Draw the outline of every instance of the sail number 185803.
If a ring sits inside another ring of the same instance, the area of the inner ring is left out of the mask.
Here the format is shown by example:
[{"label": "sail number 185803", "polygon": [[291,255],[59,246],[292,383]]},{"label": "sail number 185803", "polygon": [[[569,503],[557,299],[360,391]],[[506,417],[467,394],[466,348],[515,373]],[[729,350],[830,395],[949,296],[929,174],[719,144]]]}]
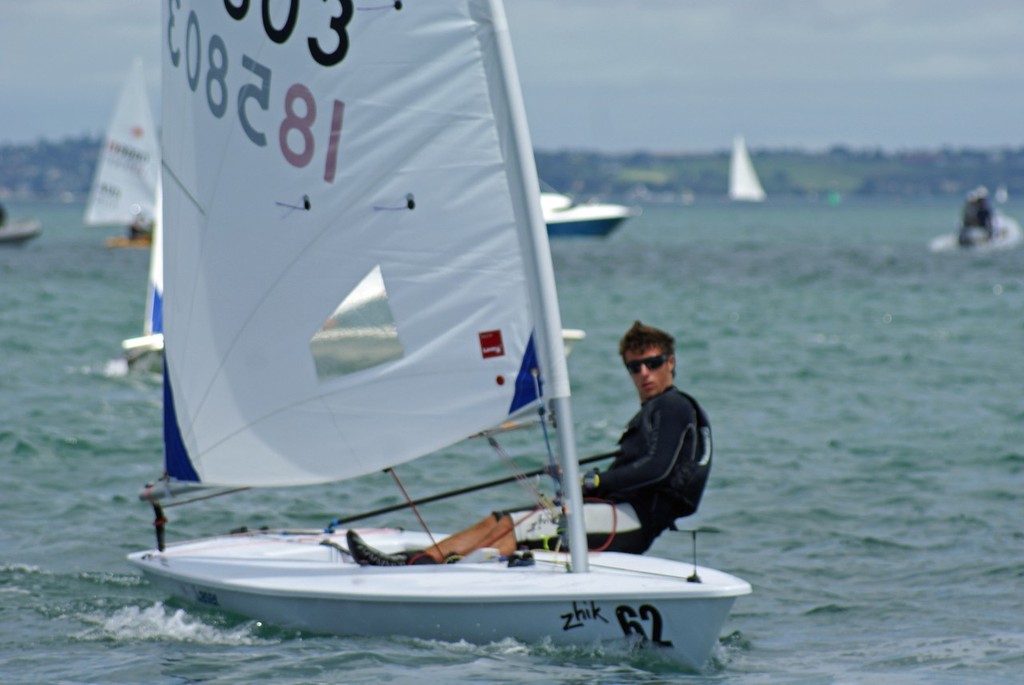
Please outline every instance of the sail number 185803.
[{"label": "sail number 185803", "polygon": [[[222,37],[214,32],[204,44],[199,18],[194,10],[190,11],[181,29],[174,9],[180,8],[181,0],[168,0],[170,7],[167,25],[167,43],[171,65],[183,70],[189,89],[198,95],[201,85],[210,114],[223,120],[232,102],[232,80],[237,77],[236,73],[229,74],[231,62],[228,47]],[[338,148],[344,116],[344,102],[334,99],[330,104],[330,117],[326,130],[318,121],[318,104],[311,90],[303,83],[292,83],[279,98],[281,118],[277,124],[277,141],[283,158],[295,168],[306,168],[321,151],[323,155],[323,180],[329,183],[334,181],[337,165]],[[234,91],[234,101],[238,122],[250,142],[259,147],[267,147],[267,130],[260,124],[268,118],[260,114],[270,112],[274,93],[272,89],[272,69],[243,53],[241,60],[243,82]],[[311,52],[315,41],[311,38],[309,42]],[[247,1],[239,7],[248,8]],[[265,24],[269,21],[264,10]]]}]

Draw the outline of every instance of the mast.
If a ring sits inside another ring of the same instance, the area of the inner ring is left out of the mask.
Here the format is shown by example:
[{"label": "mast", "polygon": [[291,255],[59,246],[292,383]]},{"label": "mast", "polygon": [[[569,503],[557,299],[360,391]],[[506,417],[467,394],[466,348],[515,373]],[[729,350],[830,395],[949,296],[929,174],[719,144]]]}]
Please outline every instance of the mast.
[{"label": "mast", "polygon": [[517,220],[526,223],[529,230],[520,232],[525,244],[526,264],[532,304],[537,308],[535,315],[537,349],[544,371],[545,394],[550,398],[550,408],[555,418],[562,478],[561,485],[568,512],[567,522],[572,572],[585,572],[589,570],[586,537],[582,512],[583,505],[571,407],[568,373],[561,337],[562,328],[546,227],[539,203],[540,188],[533,159],[533,152],[506,18],[501,0],[488,0],[491,12],[499,64],[501,82],[510,115],[512,148],[506,153],[515,158],[518,175],[510,175]]}]

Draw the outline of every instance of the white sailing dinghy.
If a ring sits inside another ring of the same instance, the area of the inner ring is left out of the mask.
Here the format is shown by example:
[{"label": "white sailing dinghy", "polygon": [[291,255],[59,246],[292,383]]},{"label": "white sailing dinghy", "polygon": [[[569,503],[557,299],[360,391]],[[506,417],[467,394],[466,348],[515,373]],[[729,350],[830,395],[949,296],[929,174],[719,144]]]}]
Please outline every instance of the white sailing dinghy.
[{"label": "white sailing dinghy", "polygon": [[155,373],[162,373],[163,359],[163,247],[161,226],[162,222],[162,191],[158,180],[153,223],[150,262],[147,281],[147,291],[142,336],[125,339],[122,343],[123,352],[129,369]]},{"label": "white sailing dinghy", "polygon": [[[268,23],[242,5],[184,0],[163,5],[163,101],[166,479],[143,492],[151,500],[188,486],[249,487],[295,486],[349,479],[403,464],[545,404],[555,421],[570,553],[537,552],[533,566],[513,565],[491,554],[472,555],[457,564],[362,568],[345,551],[345,531],[251,532],[164,545],[158,508],[158,548],[131,554],[128,560],[164,590],[185,600],[301,630],[347,635],[404,636],[483,643],[504,638],[578,645],[647,643],[661,646],[694,668],[706,662],[735,598],[751,591],[746,581],[712,569],[655,557],[587,551],[566,364],[546,227],[505,16],[500,0],[380,2],[360,6],[312,3]],[[367,542],[386,551],[426,547],[428,534],[375,528],[360,531]]]},{"label": "white sailing dinghy", "polygon": [[747,149],[745,139],[741,136],[736,136],[733,141],[729,175],[729,198],[734,201],[759,202],[765,200],[766,194],[760,182]]},{"label": "white sailing dinghy", "polygon": [[96,168],[84,218],[86,226],[105,226],[136,227],[137,235],[115,237],[108,240],[106,245],[114,247],[147,247],[151,244],[149,235],[154,214],[156,192],[160,163],[158,138],[147,96],[142,60],[136,59],[121,92],[111,120]]}]

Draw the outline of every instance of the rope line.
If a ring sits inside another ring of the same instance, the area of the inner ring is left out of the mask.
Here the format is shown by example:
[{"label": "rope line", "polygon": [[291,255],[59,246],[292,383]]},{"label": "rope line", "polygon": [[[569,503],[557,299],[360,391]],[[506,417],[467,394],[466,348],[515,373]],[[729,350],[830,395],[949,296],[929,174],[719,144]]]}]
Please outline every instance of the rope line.
[{"label": "rope line", "polygon": [[408,494],[393,468],[386,469],[400,490],[407,503],[414,513],[424,531],[430,539],[433,546],[437,548],[437,543],[433,535],[415,504]]}]

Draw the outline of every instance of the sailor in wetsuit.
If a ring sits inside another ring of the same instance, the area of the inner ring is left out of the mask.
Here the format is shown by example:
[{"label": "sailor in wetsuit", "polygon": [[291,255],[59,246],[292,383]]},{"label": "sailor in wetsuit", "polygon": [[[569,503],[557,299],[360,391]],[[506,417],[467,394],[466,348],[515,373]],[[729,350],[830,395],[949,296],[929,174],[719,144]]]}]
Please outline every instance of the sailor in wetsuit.
[{"label": "sailor in wetsuit", "polygon": [[[620,354],[637,390],[642,408],[631,420],[619,441],[620,451],[607,471],[591,471],[583,477],[584,513],[589,548],[640,554],[646,551],[657,537],[678,518],[696,512],[711,466],[711,433],[708,417],[693,398],[674,387],[676,363],[673,338],[665,332],[637,321],[620,341]],[[349,550],[358,563],[369,565],[394,565],[451,561],[482,547],[492,547],[505,556],[520,548],[566,548],[560,537],[559,512],[539,507],[531,510],[498,512],[425,550],[389,555],[369,547],[353,530],[348,533]]]}]

